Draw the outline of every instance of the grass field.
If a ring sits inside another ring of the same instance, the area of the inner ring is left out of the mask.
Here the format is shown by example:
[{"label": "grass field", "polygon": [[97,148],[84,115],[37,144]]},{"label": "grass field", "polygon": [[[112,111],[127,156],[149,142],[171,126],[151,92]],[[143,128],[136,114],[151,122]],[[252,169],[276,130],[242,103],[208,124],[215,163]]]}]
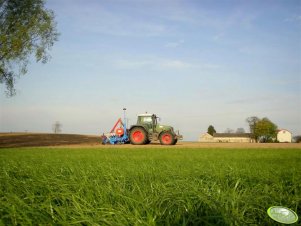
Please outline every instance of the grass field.
[{"label": "grass field", "polygon": [[0,225],[22,225],[39,224],[50,225],[54,224],[65,225],[183,225],[278,225],[265,214],[269,206],[280,205],[286,206],[297,212],[300,219],[301,211],[301,149],[285,149],[267,148],[263,149],[199,148],[158,148],[154,147],[150,148],[104,148],[100,147],[94,148],[22,148],[0,149]]}]

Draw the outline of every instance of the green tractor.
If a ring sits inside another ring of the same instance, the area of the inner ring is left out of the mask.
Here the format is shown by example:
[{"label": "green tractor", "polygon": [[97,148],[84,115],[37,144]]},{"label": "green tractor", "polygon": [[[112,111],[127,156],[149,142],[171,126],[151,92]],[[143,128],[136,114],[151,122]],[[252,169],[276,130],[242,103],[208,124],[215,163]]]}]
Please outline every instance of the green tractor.
[{"label": "green tractor", "polygon": [[178,142],[176,141],[183,139],[182,135],[179,135],[179,132],[175,133],[173,127],[158,124],[157,119],[159,118],[154,114],[140,114],[139,116],[138,114],[137,124],[131,126],[129,130],[129,139],[131,144],[138,145],[148,144],[153,141],[159,141],[163,145],[174,145]]}]

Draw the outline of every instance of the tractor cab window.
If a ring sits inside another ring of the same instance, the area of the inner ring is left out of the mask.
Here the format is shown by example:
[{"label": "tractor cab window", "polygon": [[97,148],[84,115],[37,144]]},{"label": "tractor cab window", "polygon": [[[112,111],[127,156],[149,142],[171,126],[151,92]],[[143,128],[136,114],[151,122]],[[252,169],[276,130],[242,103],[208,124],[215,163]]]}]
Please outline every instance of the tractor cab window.
[{"label": "tractor cab window", "polygon": [[142,116],[138,117],[138,124],[152,123],[152,117],[150,116]]},{"label": "tractor cab window", "polygon": [[144,123],[152,123],[152,119],[151,116],[149,117],[144,117],[142,118]]}]

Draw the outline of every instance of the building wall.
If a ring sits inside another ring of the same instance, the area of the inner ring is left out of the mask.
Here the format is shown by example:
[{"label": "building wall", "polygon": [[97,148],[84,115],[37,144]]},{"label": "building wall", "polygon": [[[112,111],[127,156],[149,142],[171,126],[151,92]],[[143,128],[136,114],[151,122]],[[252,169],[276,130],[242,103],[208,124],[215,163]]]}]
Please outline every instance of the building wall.
[{"label": "building wall", "polygon": [[220,138],[218,137],[213,139],[217,141],[216,142],[234,143],[250,143],[251,141],[251,139],[250,138],[236,137],[226,137]]},{"label": "building wall", "polygon": [[199,138],[199,142],[216,142],[213,138],[213,136],[209,135],[211,134],[206,133],[202,134]]},{"label": "building wall", "polygon": [[278,130],[277,136],[277,140],[280,142],[287,142],[291,143],[292,141],[292,135],[289,131],[285,130],[280,130],[279,132]]},{"label": "building wall", "polygon": [[207,133],[203,133],[199,138],[199,142],[203,142],[208,143],[208,142],[217,143],[223,142],[228,143],[248,143],[252,142],[252,139],[247,137],[214,137]]}]

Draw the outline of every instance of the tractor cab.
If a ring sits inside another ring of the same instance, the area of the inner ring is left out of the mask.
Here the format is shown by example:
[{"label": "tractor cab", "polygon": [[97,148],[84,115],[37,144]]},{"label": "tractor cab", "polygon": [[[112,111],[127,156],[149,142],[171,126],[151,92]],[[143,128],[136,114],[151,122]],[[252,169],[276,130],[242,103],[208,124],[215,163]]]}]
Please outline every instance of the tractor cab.
[{"label": "tractor cab", "polygon": [[147,124],[151,124],[155,126],[157,125],[157,119],[158,117],[154,114],[139,114],[137,120],[137,124],[141,124],[143,125]]},{"label": "tractor cab", "polygon": [[147,130],[152,130],[152,132],[156,132],[157,128],[158,130],[159,124],[157,123],[157,119],[158,117],[154,114],[142,114],[138,115],[137,121],[137,125],[144,125],[142,126],[147,127]]}]

